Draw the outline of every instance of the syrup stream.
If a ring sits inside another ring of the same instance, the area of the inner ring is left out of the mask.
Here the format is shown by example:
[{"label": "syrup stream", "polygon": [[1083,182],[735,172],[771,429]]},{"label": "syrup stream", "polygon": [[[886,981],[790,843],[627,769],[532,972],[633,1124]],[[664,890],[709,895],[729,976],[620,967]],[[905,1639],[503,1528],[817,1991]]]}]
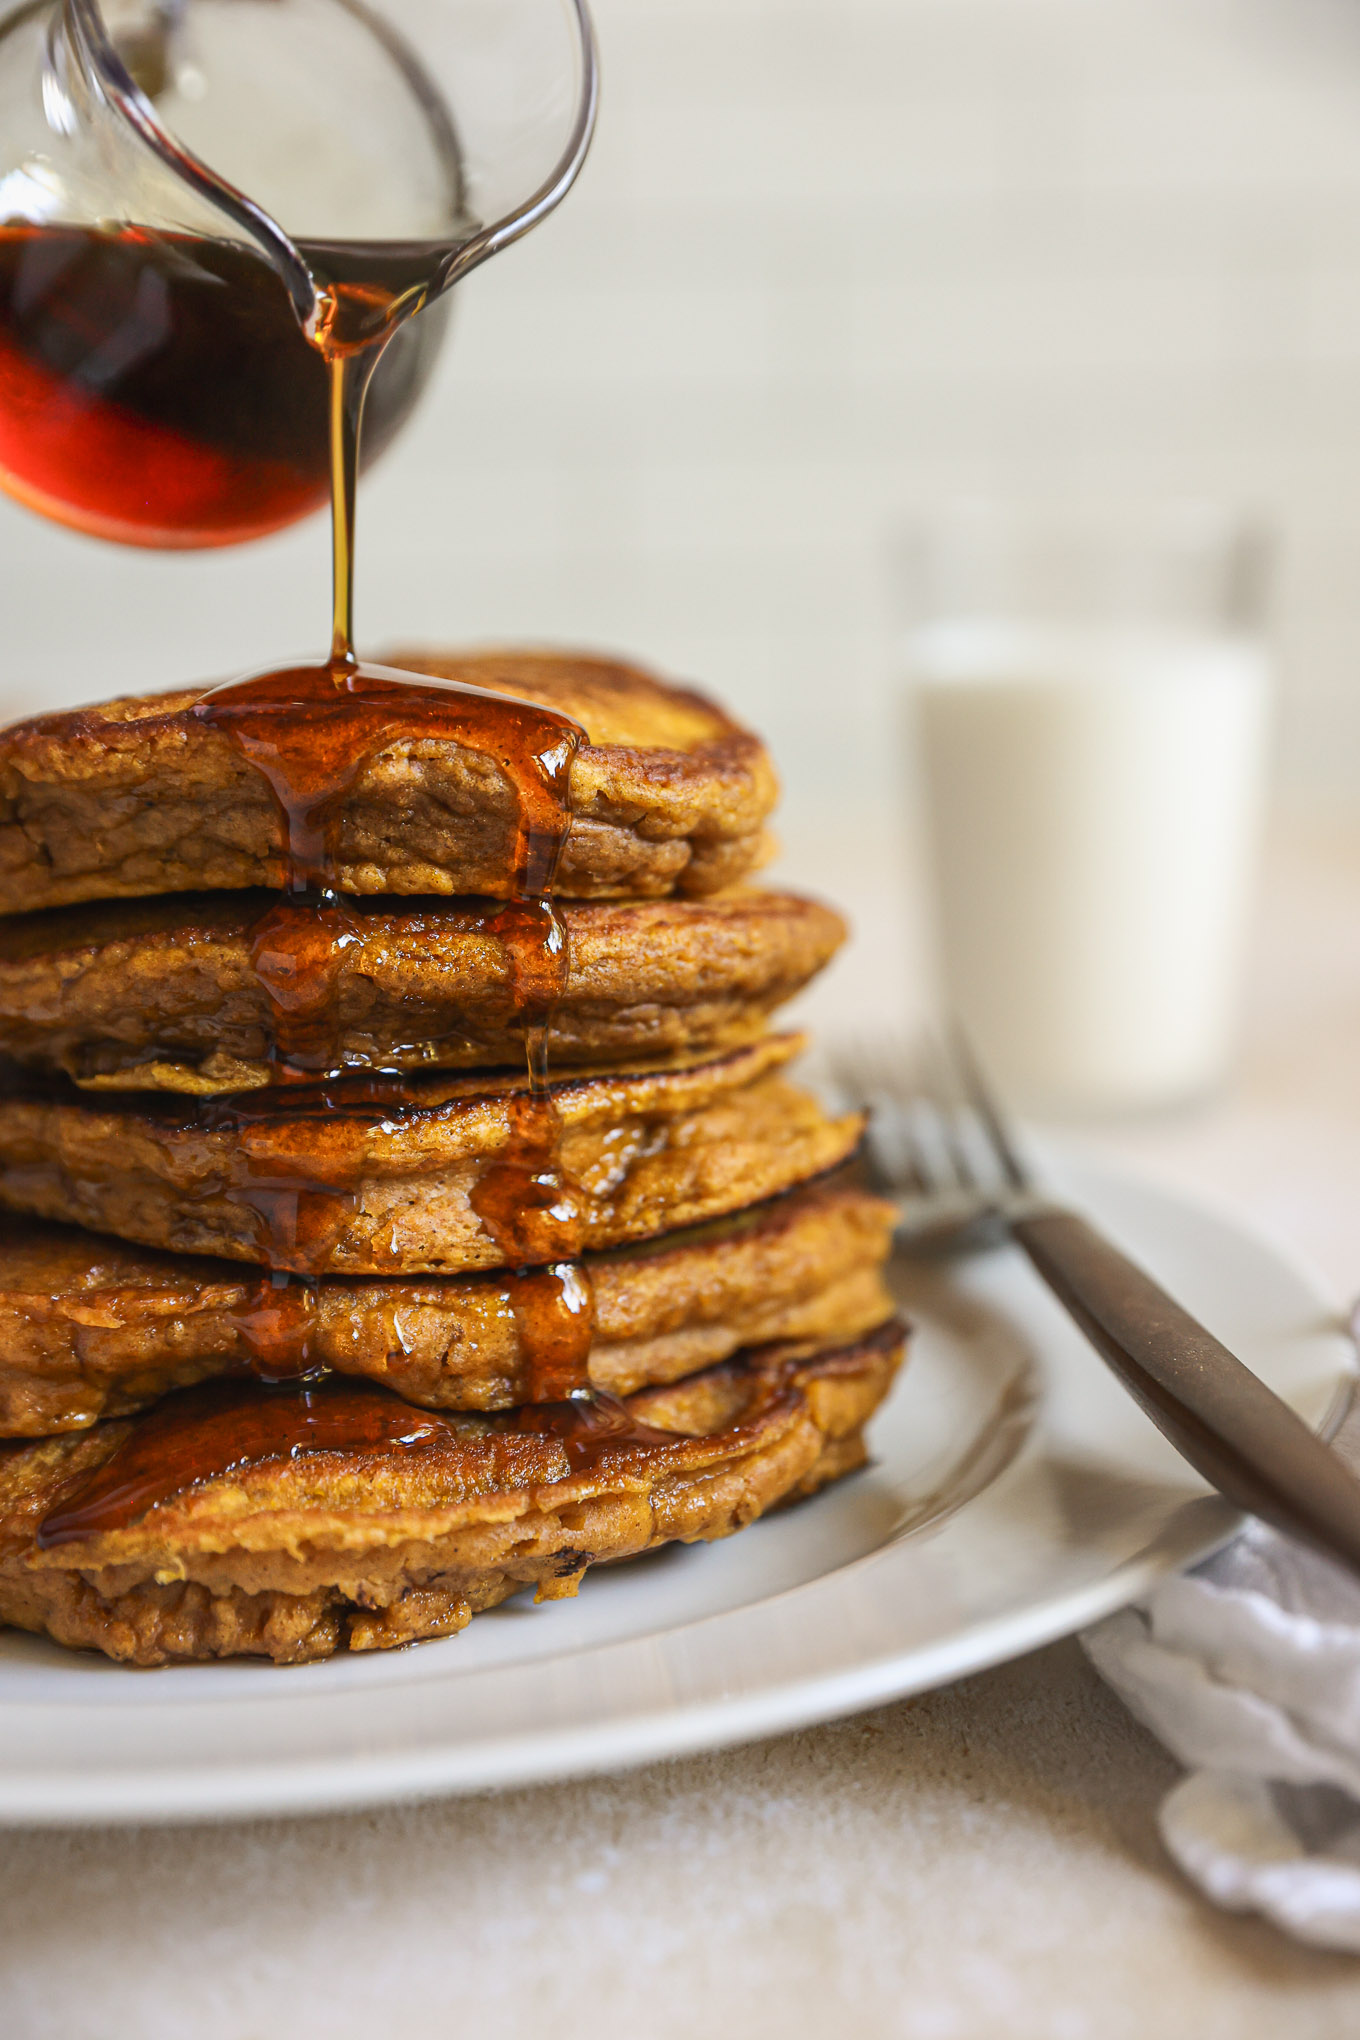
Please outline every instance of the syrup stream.
[{"label": "syrup stream", "polygon": [[[567,934],[551,894],[570,820],[569,769],[584,732],[560,713],[463,684],[362,665],[353,652],[353,594],[356,491],[365,394],[383,348],[403,316],[423,301],[408,272],[386,283],[370,249],[359,277],[331,282],[313,335],[330,372],[333,590],[332,649],[325,664],[281,669],[211,690],[194,712],[268,780],[284,827],[284,894],[252,930],[252,956],[272,1009],[277,1074],[295,1080],[335,1075],[331,1018],[340,963],[357,930],[338,886],[343,805],[369,761],[387,745],[430,736],[483,755],[499,769],[516,807],[502,903],[485,924],[506,946],[526,1054],[527,1089],[508,1094],[509,1133],[501,1156],[483,1172],[471,1201],[512,1268],[508,1284],[527,1364],[531,1406],[518,1413],[515,1428],[557,1436],[574,1468],[609,1448],[669,1441],[588,1384],[594,1313],[588,1273],[579,1262],[581,1213],[560,1161],[561,1124],[547,1074],[547,1032],[568,968]],[[330,1094],[324,1083],[312,1093],[312,1112],[349,1130],[342,1142],[304,1142],[302,1154],[260,1144],[248,1198],[270,1266],[241,1323],[259,1381],[174,1396],[143,1420],[104,1470],[43,1525],[39,1541],[50,1545],[121,1526],[161,1500],[248,1461],[322,1449],[396,1450],[435,1436],[441,1422],[372,1390],[311,1381],[315,1291],[308,1269],[335,1228],[336,1190],[351,1191],[373,1105],[356,1097],[353,1083]],[[205,1116],[250,1119],[251,1101],[224,1101]]]}]

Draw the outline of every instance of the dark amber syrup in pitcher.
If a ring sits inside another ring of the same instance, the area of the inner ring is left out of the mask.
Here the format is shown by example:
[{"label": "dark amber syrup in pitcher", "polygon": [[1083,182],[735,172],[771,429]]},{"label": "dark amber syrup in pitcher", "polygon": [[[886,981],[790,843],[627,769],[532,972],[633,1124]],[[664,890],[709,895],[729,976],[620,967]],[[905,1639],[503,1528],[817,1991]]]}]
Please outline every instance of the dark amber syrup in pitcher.
[{"label": "dark amber syrup in pitcher", "polygon": [[[330,495],[329,392],[325,362],[300,327],[283,281],[263,256],[243,243],[129,227],[114,231],[60,224],[0,226],[0,487],[48,517],[106,539],[161,549],[235,544],[277,530],[324,507]],[[403,424],[428,381],[447,315],[444,304],[397,332],[372,382],[365,433],[365,461],[376,458]],[[373,251],[351,250],[351,263],[362,270]]]}]

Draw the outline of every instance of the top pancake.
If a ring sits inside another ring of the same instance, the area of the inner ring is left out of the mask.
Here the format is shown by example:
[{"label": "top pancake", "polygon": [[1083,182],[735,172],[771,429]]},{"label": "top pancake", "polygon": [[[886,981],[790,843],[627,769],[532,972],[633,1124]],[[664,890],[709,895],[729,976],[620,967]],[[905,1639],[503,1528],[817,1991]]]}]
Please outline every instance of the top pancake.
[{"label": "top pancake", "polygon": [[[33,718],[0,733],[0,913],[169,892],[286,885],[284,823],[270,785],[224,734],[192,713],[205,689],[186,689]],[[563,898],[655,897],[714,892],[753,869],[765,851],[764,825],[778,792],[765,747],[710,701],[620,662],[555,653],[493,652],[465,655],[401,651],[391,664],[549,706],[580,723],[588,736],[571,765],[572,823],[554,889]],[[361,767],[337,820],[334,876],[340,890],[355,894],[505,895],[519,808],[510,779],[485,756],[428,735],[385,742]]]}]

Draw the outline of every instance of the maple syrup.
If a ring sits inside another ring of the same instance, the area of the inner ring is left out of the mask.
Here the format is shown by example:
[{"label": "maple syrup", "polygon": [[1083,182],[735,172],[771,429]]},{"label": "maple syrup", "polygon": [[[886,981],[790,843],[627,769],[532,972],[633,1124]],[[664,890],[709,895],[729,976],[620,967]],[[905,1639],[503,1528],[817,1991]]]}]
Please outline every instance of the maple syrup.
[{"label": "maple syrup", "polygon": [[[570,765],[584,733],[561,713],[458,682],[365,666],[342,654],[323,664],[281,670],[213,689],[194,710],[262,773],[273,790],[281,819],[287,892],[256,924],[251,949],[270,1007],[278,1073],[295,1080],[335,1071],[335,985],[347,946],[357,939],[356,917],[336,889],[342,804],[367,760],[388,743],[434,737],[484,756],[507,781],[517,807],[513,845],[503,883],[506,900],[484,923],[509,953],[513,1005],[525,1036],[528,1089],[509,1094],[510,1130],[504,1152],[483,1172],[471,1202],[509,1264],[542,1271],[514,1293],[532,1392],[559,1393],[570,1361],[574,1386],[585,1387],[593,1313],[580,1302],[584,1274],[561,1269],[579,1250],[580,1214],[559,1162],[560,1120],[547,1075],[547,1028],[564,986],[569,959],[565,927],[552,901],[552,888],[570,820]],[[289,1153],[275,1146],[253,1150],[249,1201],[266,1228],[271,1266],[306,1274],[322,1266],[337,1225],[336,1142],[347,1123],[359,1138],[371,1115],[372,1087],[351,1079],[346,1087],[289,1099],[290,1116],[330,1122]],[[277,1114],[277,1105],[262,1097],[217,1108],[237,1122]],[[337,640],[348,641],[347,597],[337,612]],[[381,1094],[395,1104],[410,1097],[399,1083]]]},{"label": "maple syrup", "polygon": [[[520,1329],[523,1354],[531,1360],[531,1389],[536,1401],[555,1402],[577,1394],[586,1378],[595,1321],[593,1288],[580,1262],[566,1261],[545,1267],[503,1271],[484,1278],[514,1316]],[[247,1288],[242,1301],[226,1315],[245,1352],[245,1368],[267,1384],[316,1378],[329,1372],[318,1341],[318,1282],[312,1279],[274,1270]],[[461,1287],[467,1277],[445,1278]]]},{"label": "maple syrup", "polygon": [[367,761],[387,744],[436,740],[481,754],[504,782],[516,808],[512,845],[498,894],[517,909],[495,931],[515,947],[514,972],[529,1006],[557,996],[565,963],[565,935],[550,910],[552,888],[570,820],[570,768],[584,732],[561,712],[461,682],[362,664],[343,655],[330,660],[256,675],[211,689],[194,707],[195,717],[225,736],[272,788],[283,830],[282,890],[311,904],[337,894],[341,808]]},{"label": "maple syrup", "polygon": [[[437,1073],[356,1072],[336,1081],[265,1087],[200,1099],[175,1093],[116,1091],[99,1098],[100,1116],[136,1118],[190,1133],[230,1136],[234,1163],[229,1179],[205,1177],[210,1195],[225,1195],[251,1215],[254,1253],[271,1270],[310,1277],[330,1276],[332,1253],[364,1182],[374,1137],[446,1111],[451,1096],[466,1095],[467,1072],[440,1082]],[[508,1122],[498,1161],[481,1172],[497,1181],[479,1214],[511,1271],[577,1261],[583,1249],[583,1213],[573,1188],[556,1169],[558,1118],[553,1095],[534,1099],[500,1072],[488,1077],[492,1098]],[[82,1098],[65,1077],[0,1065],[0,1096],[71,1107]],[[577,1338],[583,1314],[581,1298],[575,1294],[562,1299]],[[542,1302],[524,1313],[542,1321]]]},{"label": "maple syrup", "polygon": [[456,1435],[449,1420],[407,1404],[381,1388],[332,1379],[310,1384],[271,1387],[262,1383],[222,1381],[172,1393],[141,1419],[101,1469],[43,1521],[38,1533],[38,1547],[47,1549],[122,1527],[165,1500],[239,1468],[328,1451],[377,1457],[416,1447],[445,1444]]},{"label": "maple syrup", "polygon": [[275,899],[249,930],[251,970],[267,999],[269,1012],[267,1054],[277,1080],[289,1082],[313,1076],[339,1076],[337,1001],[338,979],[346,952],[363,940],[361,923],[341,895],[332,893],[317,897],[313,903],[297,896]]},{"label": "maple syrup", "polygon": [[[262,256],[241,243],[130,227],[114,232],[67,225],[0,225],[0,486],[45,515],[102,538],[159,548],[224,546],[265,535],[319,510],[329,501],[331,392],[323,354],[303,334],[282,279]],[[442,302],[395,332],[366,393],[365,463],[377,457],[401,427],[429,380],[449,310]],[[328,278],[342,268],[369,293],[374,269],[389,277],[379,320],[431,261],[427,250],[303,243],[303,253]]]},{"label": "maple syrup", "polygon": [[569,823],[569,768],[583,735],[578,726],[555,711],[453,681],[403,674],[342,659],[260,675],[215,689],[196,705],[195,715],[219,731],[266,778],[274,793],[282,824],[284,897],[273,901],[251,931],[253,966],[269,1003],[274,1071],[283,1080],[340,1074],[334,1026],[336,983],[346,950],[363,937],[358,915],[336,887],[341,809],[366,761],[390,742],[435,738],[484,755],[504,781],[516,808],[511,847],[501,886],[506,901],[483,921],[508,952],[513,1006],[525,1026],[543,1032],[564,987],[568,962],[566,932],[550,895]]},{"label": "maple syrup", "polygon": [[248,1369],[260,1380],[271,1385],[326,1376],[329,1371],[313,1347],[316,1325],[317,1283],[313,1280],[275,1269],[249,1288],[242,1303],[226,1315],[246,1351]]},{"label": "maple syrup", "polygon": [[[106,1463],[43,1520],[36,1535],[39,1548],[50,1549],[127,1527],[159,1504],[237,1470],[322,1453],[340,1453],[376,1464],[420,1453],[466,1454],[471,1440],[507,1441],[505,1472],[511,1484],[544,1483],[601,1468],[620,1453],[674,1448],[678,1436],[635,1419],[622,1401],[600,1394],[520,1410],[508,1416],[464,1423],[409,1405],[381,1386],[328,1377],[317,1381],[275,1384],[222,1380],[172,1393],[137,1422]],[[552,1440],[559,1452],[515,1454],[513,1441]]]},{"label": "maple syrup", "polygon": [[382,1392],[308,1382],[315,1277],[354,1187],[376,1104],[409,1111],[417,1098],[399,1078],[349,1078],[329,1084],[336,1053],[331,1026],[336,980],[356,923],[337,886],[343,806],[366,762],[388,744],[434,739],[480,755],[505,782],[516,811],[512,848],[486,927],[505,944],[526,1055],[527,1089],[509,1094],[509,1138],[472,1193],[473,1208],[513,1269],[508,1288],[520,1333],[531,1401],[509,1428],[556,1439],[574,1471],[624,1448],[674,1442],[589,1386],[588,1363],[595,1319],[588,1275],[578,1260],[582,1214],[560,1163],[560,1118],[547,1076],[547,1030],[569,967],[566,930],[553,902],[553,885],[570,822],[570,770],[584,732],[561,713],[460,682],[363,665],[355,658],[352,628],[355,502],[368,389],[385,348],[430,287],[432,250],[418,246],[357,250],[333,244],[309,250],[322,308],[309,342],[329,379],[329,448],[334,594],[330,659],[233,681],[204,695],[194,714],[227,739],[272,788],[282,828],[284,896],[262,915],[251,940],[254,965],[271,1007],[276,1064],[295,1089],[216,1101],[200,1108],[204,1122],[257,1130],[241,1143],[250,1165],[249,1187],[237,1190],[263,1229],[272,1279],[255,1290],[239,1327],[259,1375],[254,1398],[218,1388],[219,1402],[169,1400],[135,1431],[100,1474],[43,1526],[42,1539],[55,1544],[125,1523],[157,1501],[239,1464],[315,1449],[400,1449],[429,1438],[441,1420],[384,1411],[370,1422],[355,1399]]},{"label": "maple syrup", "polygon": [[595,1299],[589,1272],[579,1260],[564,1260],[538,1267],[521,1268],[510,1275],[506,1292],[519,1332],[530,1405],[555,1404],[573,1397],[601,1400],[600,1392],[589,1388],[589,1358],[595,1331]]},{"label": "maple syrup", "polygon": [[654,1427],[635,1417],[623,1401],[606,1392],[577,1390],[563,1400],[534,1402],[510,1413],[507,1423],[521,1434],[553,1436],[562,1444],[572,1473],[592,1472],[612,1455],[625,1451],[652,1450],[673,1447],[682,1435]]}]

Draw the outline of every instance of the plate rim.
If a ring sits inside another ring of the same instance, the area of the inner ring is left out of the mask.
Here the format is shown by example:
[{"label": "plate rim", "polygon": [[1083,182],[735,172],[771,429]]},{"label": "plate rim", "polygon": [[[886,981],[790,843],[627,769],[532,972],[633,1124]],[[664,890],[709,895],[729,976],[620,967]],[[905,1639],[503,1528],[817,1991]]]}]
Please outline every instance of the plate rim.
[{"label": "plate rim", "polygon": [[[456,1745],[421,1745],[408,1752],[370,1756],[360,1765],[347,1758],[262,1760],[225,1769],[183,1768],[178,1773],[128,1770],[101,1775],[35,1771],[2,1787],[0,1828],[187,1825],[329,1813],[523,1788],[624,1771],[822,1724],[974,1675],[1066,1637],[1126,1605],[1172,1569],[1206,1558],[1235,1537],[1244,1519],[1224,1504],[1213,1534],[1162,1534],[1112,1572],[1040,1605],[998,1616],[970,1630],[854,1667],[789,1681],[744,1696],[640,1713],[629,1720],[477,1742],[472,1756]],[[948,1669],[938,1675],[932,1660],[949,1653]]]}]

